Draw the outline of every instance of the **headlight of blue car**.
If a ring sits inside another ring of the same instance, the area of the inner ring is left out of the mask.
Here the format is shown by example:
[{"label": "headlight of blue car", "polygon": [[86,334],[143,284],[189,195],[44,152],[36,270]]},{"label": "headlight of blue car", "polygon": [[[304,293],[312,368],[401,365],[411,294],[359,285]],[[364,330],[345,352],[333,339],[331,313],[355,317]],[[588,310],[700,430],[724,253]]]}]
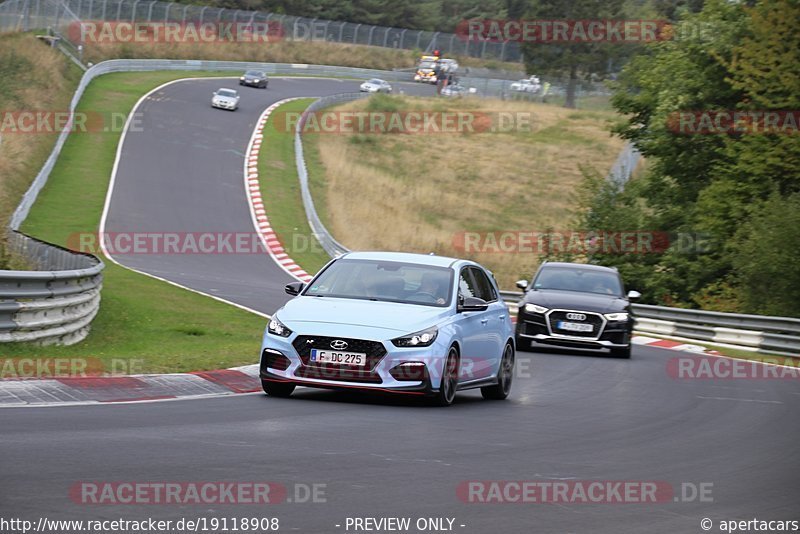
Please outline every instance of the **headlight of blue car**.
[{"label": "headlight of blue car", "polygon": [[432,327],[427,329],[401,337],[393,339],[392,342],[396,347],[426,347],[431,345],[436,340],[438,333],[438,328]]},{"label": "headlight of blue car", "polygon": [[268,325],[268,333],[281,337],[288,338],[293,332],[276,318],[278,317],[273,316],[270,321]]}]

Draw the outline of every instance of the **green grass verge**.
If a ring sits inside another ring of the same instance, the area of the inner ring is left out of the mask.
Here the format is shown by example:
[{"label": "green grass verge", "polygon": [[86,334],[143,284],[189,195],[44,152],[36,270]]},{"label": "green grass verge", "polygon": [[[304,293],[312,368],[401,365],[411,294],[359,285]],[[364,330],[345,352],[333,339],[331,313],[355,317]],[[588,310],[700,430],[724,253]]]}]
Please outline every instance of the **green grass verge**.
[{"label": "green grass verge", "polygon": [[[265,319],[237,308],[124,269],[107,260],[100,312],[93,323],[91,334],[84,342],[70,347],[43,347],[30,344],[4,344],[1,349],[3,357],[35,356],[40,357],[94,357],[104,361],[108,370],[113,360],[121,360],[134,372],[172,372],[220,368],[257,362],[261,334]],[[65,245],[70,233],[94,231],[98,228],[120,132],[70,135],[55,168],[23,227],[23,231],[50,242]],[[120,73],[101,76],[90,85],[80,103],[79,110],[107,113],[129,113],[136,102],[144,93],[167,81],[193,76],[221,75],[218,73],[192,72],[154,72],[150,73]]]},{"label": "green grass verge", "polygon": [[[331,259],[313,235],[305,214],[295,162],[294,137],[292,132],[284,131],[286,122],[282,117],[284,113],[301,113],[316,99],[308,98],[293,101],[280,106],[273,111],[264,128],[264,138],[269,141],[262,144],[258,164],[260,186],[270,224],[290,257],[312,276]],[[310,176],[320,179],[325,176],[312,166],[319,165],[318,159],[309,161],[308,154],[306,156]],[[314,196],[316,208],[324,205],[324,199]],[[316,195],[317,188],[311,183],[312,189]],[[307,150],[304,142],[304,153]]]}]

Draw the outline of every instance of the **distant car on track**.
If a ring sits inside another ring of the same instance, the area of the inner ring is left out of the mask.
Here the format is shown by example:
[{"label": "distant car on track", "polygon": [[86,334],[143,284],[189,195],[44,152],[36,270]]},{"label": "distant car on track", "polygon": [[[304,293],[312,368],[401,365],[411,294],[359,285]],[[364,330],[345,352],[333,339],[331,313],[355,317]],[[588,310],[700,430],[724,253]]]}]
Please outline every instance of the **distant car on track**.
[{"label": "distant car on track", "polygon": [[635,291],[624,292],[622,279],[616,269],[594,265],[568,263],[546,262],[538,270],[530,288],[526,279],[518,281],[516,285],[526,293],[519,305],[516,329],[516,345],[521,350],[538,347],[548,347],[587,350],[609,349],[612,356],[629,358],[631,353],[631,338],[633,323],[629,301],[638,299],[641,295]]},{"label": "distant car on track", "polygon": [[429,397],[442,407],[452,403],[457,390],[480,388],[485,399],[505,399],[510,392],[515,356],[513,329],[508,310],[490,273],[475,262],[431,255],[376,252],[347,253],[329,263],[306,285],[298,281],[287,285],[286,292],[297,296],[273,315],[264,333],[261,351],[260,373],[263,389],[269,396],[286,397],[299,385],[324,388],[386,392]]},{"label": "distant car on track", "polygon": [[392,93],[392,87],[387,81],[380,79],[374,78],[362,83],[360,87],[360,92],[379,93]]},{"label": "distant car on track", "polygon": [[531,76],[530,78],[521,80],[511,83],[509,87],[511,91],[535,94],[541,90],[542,86],[537,76]]},{"label": "distant car on track", "polygon": [[224,88],[221,88],[213,93],[211,104],[212,107],[222,109],[234,111],[238,108],[240,98],[238,93],[236,90]]},{"label": "distant car on track", "polygon": [[240,85],[249,86],[266,89],[268,86],[268,77],[265,72],[256,70],[248,70],[240,77],[239,82]]}]

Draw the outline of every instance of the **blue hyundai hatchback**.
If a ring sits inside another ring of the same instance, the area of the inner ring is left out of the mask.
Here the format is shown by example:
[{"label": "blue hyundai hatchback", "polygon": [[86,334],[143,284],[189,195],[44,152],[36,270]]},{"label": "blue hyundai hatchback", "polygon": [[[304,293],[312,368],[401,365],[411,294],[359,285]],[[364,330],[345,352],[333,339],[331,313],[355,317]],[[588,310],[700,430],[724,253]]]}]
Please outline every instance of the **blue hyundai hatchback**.
[{"label": "blue hyundai hatchback", "polygon": [[378,252],[349,253],[331,261],[307,284],[296,282],[286,286],[286,292],[296,296],[273,315],[264,333],[261,352],[260,375],[264,391],[270,396],[288,397],[298,385],[334,389],[358,389],[430,397],[437,405],[452,405],[457,390],[480,388],[485,399],[505,399],[510,392],[515,360],[514,329],[492,274],[475,262],[432,255]]}]

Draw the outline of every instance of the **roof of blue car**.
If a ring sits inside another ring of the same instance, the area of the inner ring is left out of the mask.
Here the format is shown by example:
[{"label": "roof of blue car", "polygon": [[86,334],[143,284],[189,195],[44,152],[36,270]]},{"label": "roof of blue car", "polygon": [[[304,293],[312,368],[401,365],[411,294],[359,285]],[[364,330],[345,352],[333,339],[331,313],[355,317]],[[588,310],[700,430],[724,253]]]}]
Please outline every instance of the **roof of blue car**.
[{"label": "roof of blue car", "polygon": [[381,260],[419,264],[444,267],[449,267],[453,262],[460,261],[456,258],[442,256],[412,253],[390,252],[350,252],[344,256],[348,259],[358,259],[373,260],[377,259]]}]

